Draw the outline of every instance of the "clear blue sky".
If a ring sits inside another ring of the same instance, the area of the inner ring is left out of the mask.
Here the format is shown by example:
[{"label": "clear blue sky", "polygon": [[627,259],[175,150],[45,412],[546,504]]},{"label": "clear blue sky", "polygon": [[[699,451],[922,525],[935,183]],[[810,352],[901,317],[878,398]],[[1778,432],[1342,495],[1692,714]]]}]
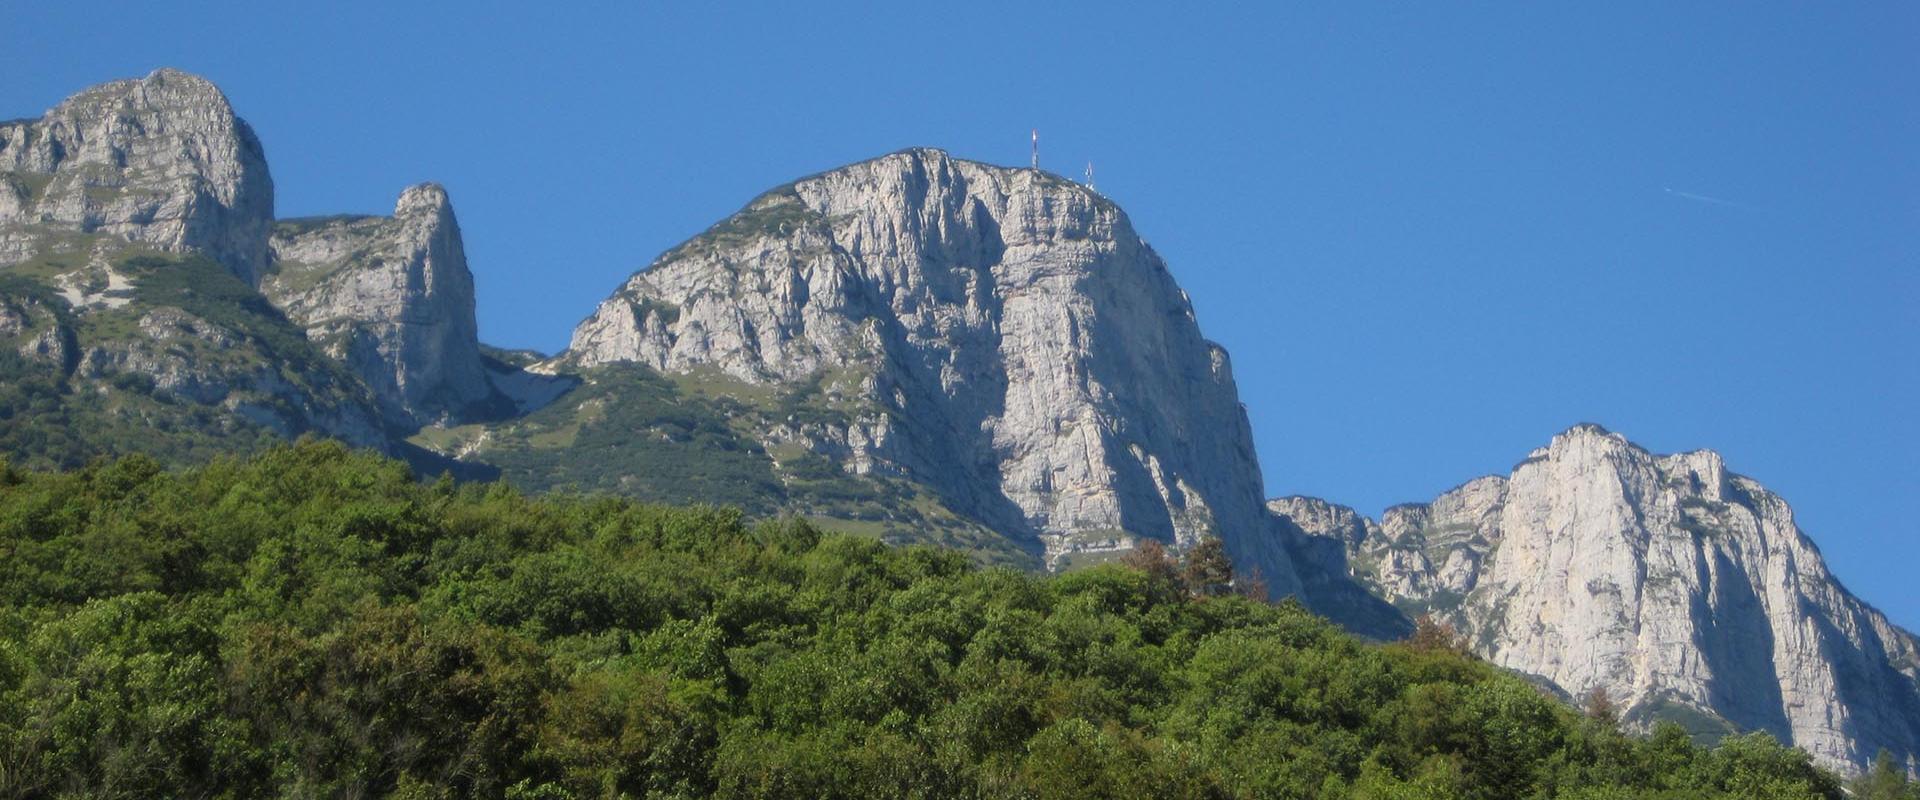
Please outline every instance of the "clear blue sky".
[{"label": "clear blue sky", "polygon": [[1288,4],[1290,8],[1114,14],[1101,5],[950,4],[945,11],[803,4],[664,10],[612,3],[570,13],[524,6],[418,8],[236,5],[97,4],[0,1],[0,117],[32,116],[83,86],[172,64],[217,80],[266,142],[283,215],[387,211],[403,185],[431,178],[449,186],[467,237],[484,339],[500,345],[560,349],[574,323],[628,274],[772,184],[915,144],[1009,165],[1025,162],[1029,127],[1042,131],[1044,164],[1076,177],[1087,160],[1192,294],[1205,332],[1231,349],[1271,492],[1323,495],[1372,513],[1508,467],[1574,421],[1598,421],[1660,452],[1709,446],[1789,499],[1846,584],[1911,629],[1920,622],[1920,14],[1915,3],[1588,3],[1570,9]]}]

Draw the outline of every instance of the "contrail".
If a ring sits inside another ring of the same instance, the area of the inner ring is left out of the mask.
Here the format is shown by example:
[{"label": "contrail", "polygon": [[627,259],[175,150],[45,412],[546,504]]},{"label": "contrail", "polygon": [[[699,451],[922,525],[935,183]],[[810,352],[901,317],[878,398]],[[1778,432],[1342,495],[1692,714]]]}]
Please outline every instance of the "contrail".
[{"label": "contrail", "polygon": [[1662,187],[1665,193],[1672,196],[1695,201],[1752,211],[1757,211],[1760,209],[1738,202],[1690,192],[1676,190],[1669,187]]}]

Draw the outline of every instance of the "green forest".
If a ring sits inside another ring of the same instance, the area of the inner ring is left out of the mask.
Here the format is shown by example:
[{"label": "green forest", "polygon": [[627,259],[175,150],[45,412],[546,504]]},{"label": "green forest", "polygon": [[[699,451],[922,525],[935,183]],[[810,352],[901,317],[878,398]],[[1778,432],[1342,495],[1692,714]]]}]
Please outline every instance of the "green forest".
[{"label": "green forest", "polygon": [[[521,493],[507,484],[420,480],[402,462],[309,440],[177,471],[138,455],[57,473],[0,466],[0,797],[111,798],[391,797],[1302,798],[1842,798],[1840,781],[1761,733],[1703,748],[1674,726],[1643,736],[1623,733],[1601,703],[1583,713],[1474,658],[1432,626],[1405,644],[1364,644],[1292,603],[1269,604],[1237,595],[1207,546],[1183,564],[1158,554],[1054,576],[979,566],[963,553],[825,533],[797,519],[747,524],[736,509],[652,505],[603,495]],[[1905,778],[1890,773],[1873,792],[1911,797]]]}]

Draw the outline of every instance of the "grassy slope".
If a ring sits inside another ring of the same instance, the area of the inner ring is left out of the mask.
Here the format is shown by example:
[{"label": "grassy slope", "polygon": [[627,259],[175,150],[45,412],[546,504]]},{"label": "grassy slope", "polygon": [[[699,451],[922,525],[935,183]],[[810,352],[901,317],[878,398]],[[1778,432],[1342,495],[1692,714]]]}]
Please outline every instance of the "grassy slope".
[{"label": "grassy slope", "polygon": [[948,509],[928,490],[904,480],[851,475],[836,463],[797,444],[762,446],[768,431],[779,425],[845,424],[847,414],[819,398],[817,385],[783,389],[741,383],[717,374],[665,375],[641,365],[614,365],[585,371],[585,383],[558,401],[527,416],[502,423],[423,430],[412,443],[494,467],[517,485],[533,489],[567,488],[613,492],[647,501],[732,505],[756,516],[800,514],[834,529],[874,536],[893,543],[939,544],[969,550],[986,562],[1031,567],[1037,564],[1031,552]]}]

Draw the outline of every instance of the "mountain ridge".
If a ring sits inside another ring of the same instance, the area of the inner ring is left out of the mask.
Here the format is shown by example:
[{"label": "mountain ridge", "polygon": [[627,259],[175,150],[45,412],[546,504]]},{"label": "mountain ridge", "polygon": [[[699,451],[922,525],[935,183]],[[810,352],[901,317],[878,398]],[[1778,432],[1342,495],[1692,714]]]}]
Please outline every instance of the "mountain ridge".
[{"label": "mountain ridge", "polygon": [[[1284,549],[1264,536],[1257,465],[1224,350],[1201,337],[1189,302],[1119,208],[1084,187],[1049,174],[953,158],[938,149],[914,148],[826,171],[762,193],[741,211],[672,249],[635,274],[577,328],[570,347],[557,361],[588,366],[634,361],[671,374],[709,366],[748,384],[792,383],[825,373],[840,382],[829,388],[853,417],[843,428],[799,435],[809,449],[847,458],[856,474],[882,473],[926,481],[966,512],[1001,530],[1028,530],[1045,541],[1050,564],[1081,554],[1120,552],[1140,535],[1186,546],[1216,527],[1249,565],[1256,564],[1283,595],[1299,586]],[[1221,450],[1202,460],[1191,434],[1203,418],[1229,422]],[[1115,481],[1136,481],[1139,488],[1118,492]]]},{"label": "mountain ridge", "polygon": [[[1202,334],[1190,300],[1123,210],[1096,192],[1052,173],[956,158],[937,148],[908,148],[776,186],[638,269],[576,326],[568,349],[547,359],[484,347],[477,338],[472,282],[450,196],[435,183],[404,189],[392,213],[276,220],[264,149],[212,83],[171,69],[87,90],[38,118],[0,126],[0,404],[33,411],[10,417],[0,447],[59,466],[97,453],[147,449],[184,461],[314,432],[409,457],[420,471],[506,478],[531,489],[598,489],[661,502],[732,502],[758,516],[798,515],[891,542],[959,546],[992,564],[1066,570],[1117,558],[1150,539],[1182,549],[1219,536],[1243,573],[1368,637],[1399,638],[1422,611],[1452,620],[1488,660],[1561,686],[1568,696],[1607,687],[1643,716],[1687,708],[1733,727],[1773,730],[1832,765],[1862,768],[1880,742],[1916,768],[1920,734],[1901,725],[1904,685],[1873,670],[1920,676],[1913,639],[1834,580],[1783,502],[1706,450],[1660,457],[1593,423],[1574,425],[1501,476],[1474,478],[1428,502],[1389,507],[1377,522],[1313,497],[1268,498],[1227,352]],[[1633,590],[1636,604],[1580,605],[1509,568],[1537,537],[1542,564],[1594,563],[1589,584]],[[1649,586],[1646,550],[1626,534],[1675,543],[1664,565],[1698,564],[1673,585],[1700,588],[1706,616],[1637,604]],[[1733,665],[1768,663],[1778,702],[1728,703],[1726,687],[1765,687]],[[1675,641],[1706,653],[1715,665],[1635,666]],[[1631,610],[1633,625],[1663,631],[1652,648],[1609,645]],[[1556,473],[1562,440],[1584,443],[1582,469]],[[1774,594],[1825,601],[1814,614],[1771,602]],[[1505,520],[1515,498],[1536,500],[1537,514]],[[1609,666],[1597,671],[1567,662],[1576,649]],[[1587,480],[1610,474],[1633,495]],[[1895,641],[1876,656],[1863,636]],[[1894,699],[1880,709],[1860,684]]]},{"label": "mountain ridge", "polygon": [[1431,614],[1457,628],[1475,651],[1497,664],[1542,677],[1575,699],[1603,689],[1633,723],[1648,724],[1655,718],[1686,718],[1710,729],[1764,729],[1813,752],[1824,764],[1863,766],[1883,747],[1912,769],[1920,752],[1920,639],[1850,592],[1827,570],[1815,544],[1793,521],[1790,507],[1758,482],[1727,469],[1723,457],[1708,448],[1660,456],[1596,424],[1572,426],[1517,464],[1509,476],[1482,476],[1443,493],[1432,503],[1391,506],[1378,521],[1313,498],[1276,499],[1275,511],[1308,534],[1341,544],[1357,579],[1410,614]]}]

